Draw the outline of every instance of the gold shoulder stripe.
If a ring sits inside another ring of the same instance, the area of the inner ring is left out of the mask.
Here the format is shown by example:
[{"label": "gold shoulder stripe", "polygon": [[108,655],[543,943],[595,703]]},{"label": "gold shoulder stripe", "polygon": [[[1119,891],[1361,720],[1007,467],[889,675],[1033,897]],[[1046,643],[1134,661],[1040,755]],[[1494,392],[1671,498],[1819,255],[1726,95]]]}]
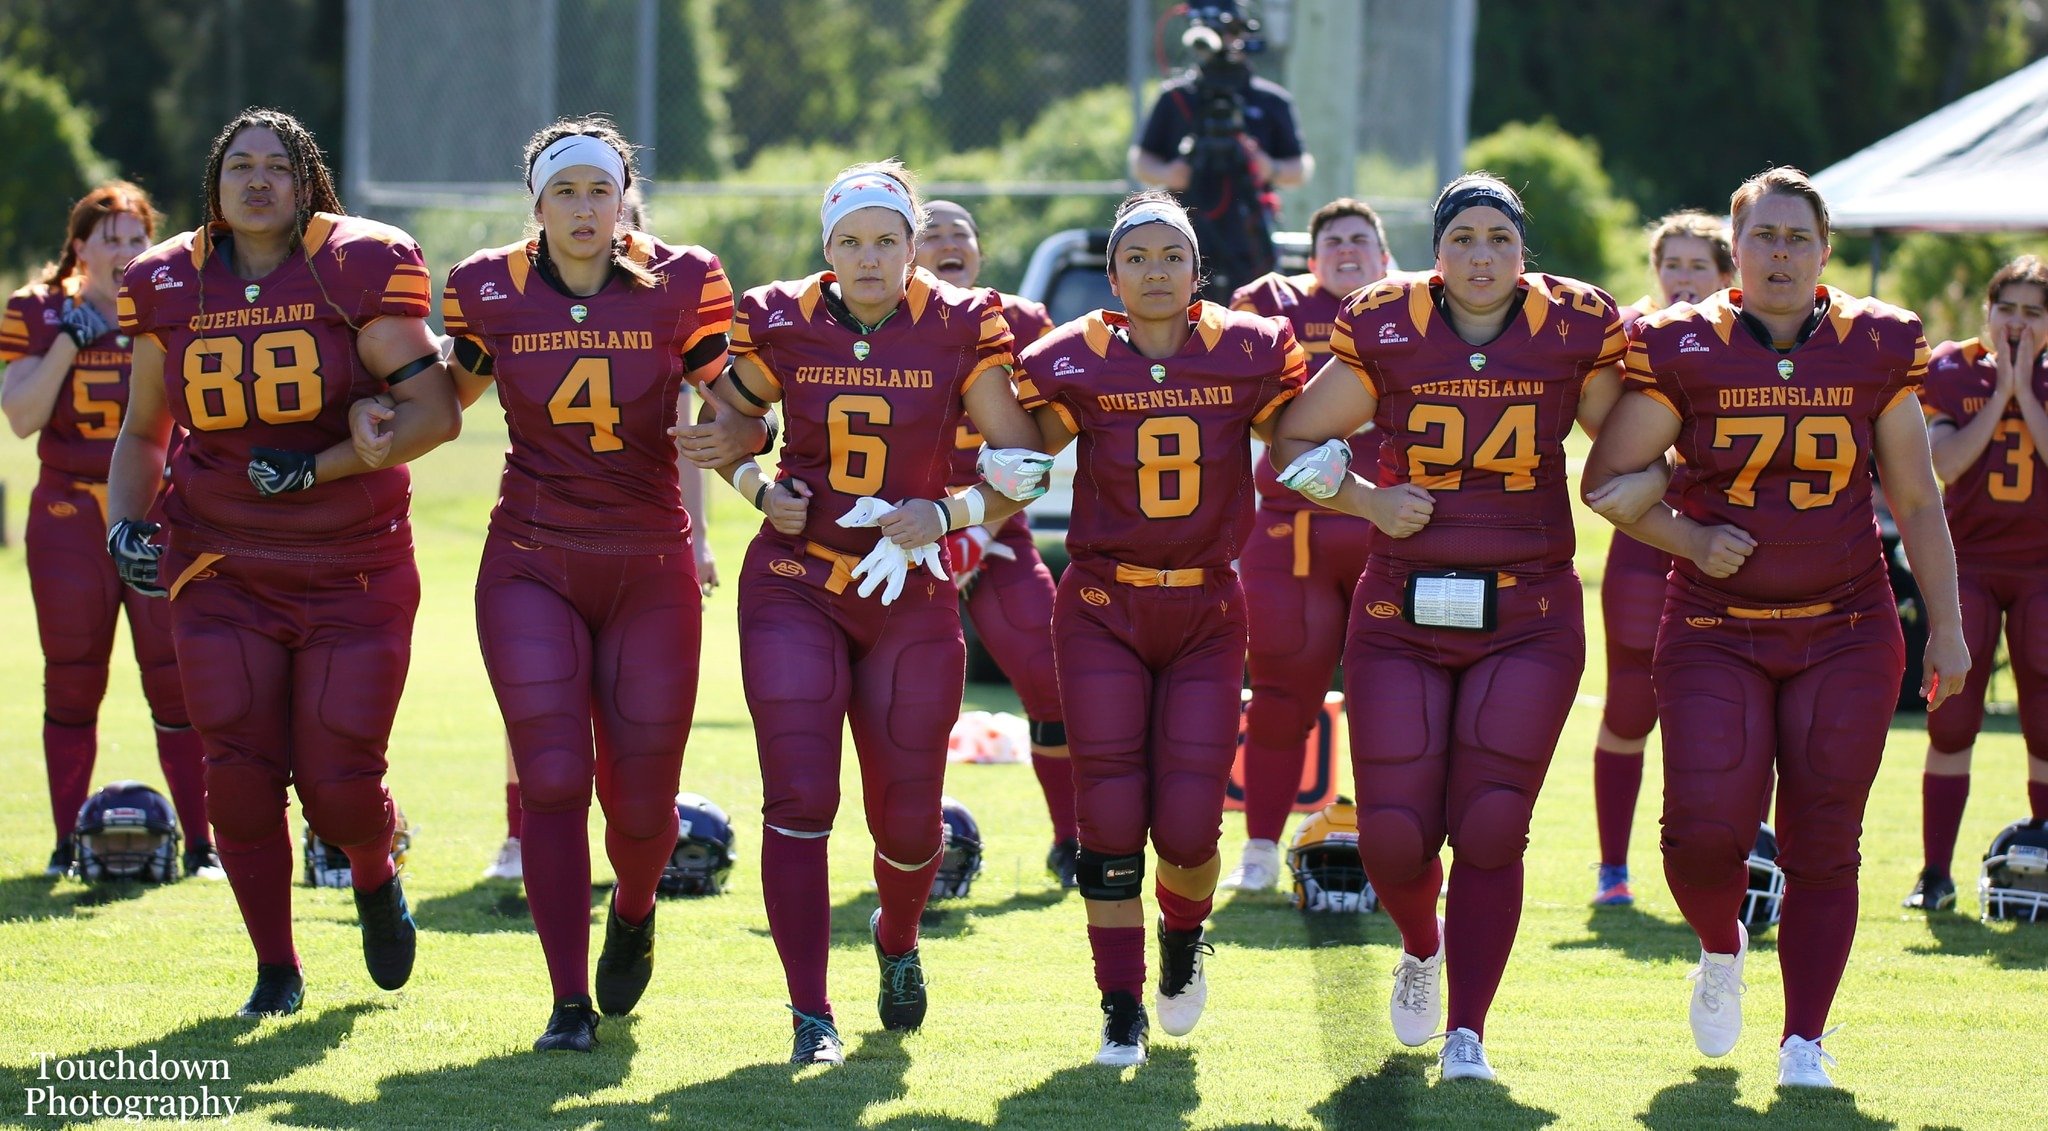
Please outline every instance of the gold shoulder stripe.
[{"label": "gold shoulder stripe", "polygon": [[933,291],[922,270],[913,270],[906,286],[905,299],[909,310],[911,323],[915,324],[920,321],[925,310],[933,298]]},{"label": "gold shoulder stripe", "polygon": [[506,256],[505,261],[511,284],[515,292],[523,295],[532,267],[531,261],[524,246],[512,251]]},{"label": "gold shoulder stripe", "polygon": [[1526,291],[1523,306],[1523,313],[1528,323],[1529,333],[1533,336],[1541,330],[1549,315],[1552,300],[1540,278],[1534,275],[1523,275],[1520,280]]},{"label": "gold shoulder stripe", "polygon": [[1197,307],[1199,312],[1196,324],[1196,328],[1204,343],[1205,350],[1214,351],[1221,340],[1225,330],[1225,318],[1226,312],[1223,307],[1206,300],[1198,300]]},{"label": "gold shoulder stripe", "polygon": [[1103,312],[1097,309],[1083,318],[1083,333],[1084,341],[1097,356],[1106,358],[1113,333],[1103,317]]},{"label": "gold shoulder stripe", "polygon": [[1860,308],[1861,304],[1855,302],[1833,288],[1827,288],[1828,303],[1827,318],[1833,326],[1837,340],[1843,342],[1848,342],[1857,316],[1863,312]]},{"label": "gold shoulder stripe", "polygon": [[821,273],[807,279],[798,297],[799,314],[807,322],[814,318],[815,312],[823,297],[824,278]]},{"label": "gold shoulder stripe", "polygon": [[330,214],[315,212],[308,222],[303,240],[304,253],[309,258],[320,250],[333,233],[337,218]]},{"label": "gold shoulder stripe", "polygon": [[1419,339],[1426,336],[1430,321],[1432,298],[1427,280],[1415,280],[1407,283],[1408,293],[1408,313],[1411,324]]}]

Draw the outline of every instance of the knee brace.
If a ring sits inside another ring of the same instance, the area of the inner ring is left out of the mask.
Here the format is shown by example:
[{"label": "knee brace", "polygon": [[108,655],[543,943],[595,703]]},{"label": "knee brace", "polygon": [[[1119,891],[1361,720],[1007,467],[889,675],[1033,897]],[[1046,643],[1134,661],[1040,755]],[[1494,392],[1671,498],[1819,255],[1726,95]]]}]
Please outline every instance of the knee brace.
[{"label": "knee brace", "polygon": [[1046,748],[1059,747],[1067,745],[1066,729],[1062,720],[1049,721],[1028,720],[1029,740],[1032,746]]},{"label": "knee brace", "polygon": [[1077,871],[1078,887],[1084,898],[1105,901],[1120,901],[1140,898],[1145,870],[1145,857],[1142,851],[1132,855],[1112,857],[1083,846],[1077,856]]}]

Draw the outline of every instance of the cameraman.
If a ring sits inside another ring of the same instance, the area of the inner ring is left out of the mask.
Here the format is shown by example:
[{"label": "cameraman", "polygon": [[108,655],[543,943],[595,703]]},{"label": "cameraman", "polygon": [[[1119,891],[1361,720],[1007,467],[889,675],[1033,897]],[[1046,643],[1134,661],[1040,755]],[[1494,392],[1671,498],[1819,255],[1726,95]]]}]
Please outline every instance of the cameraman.
[{"label": "cameraman", "polygon": [[1191,5],[1190,25],[1181,42],[1195,56],[1196,66],[1165,84],[1129,157],[1131,175],[1140,182],[1173,191],[1189,209],[1199,231],[1212,288],[1221,287],[1221,302],[1236,288],[1273,269],[1270,223],[1279,210],[1274,188],[1300,186],[1313,169],[1296,124],[1292,97],[1283,87],[1253,74],[1245,58],[1264,47],[1253,35],[1258,25],[1239,16],[1235,2]]}]

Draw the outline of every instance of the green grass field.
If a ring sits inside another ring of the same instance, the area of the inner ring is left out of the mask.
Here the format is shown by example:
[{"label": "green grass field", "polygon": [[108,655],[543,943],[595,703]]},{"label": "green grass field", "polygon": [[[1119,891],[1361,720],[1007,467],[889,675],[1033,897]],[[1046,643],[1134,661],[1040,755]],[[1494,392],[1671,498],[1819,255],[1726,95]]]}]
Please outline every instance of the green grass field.
[{"label": "green grass field", "polygon": [[[476,650],[470,594],[504,432],[480,411],[462,439],[416,468],[416,522],[425,586],[410,686],[393,738],[390,783],[416,826],[408,886],[422,932],[417,973],[401,993],[379,993],[364,974],[348,894],[298,889],[297,920],[309,991],[300,1016],[258,1023],[230,1018],[251,984],[253,961],[226,885],[203,882],[109,894],[40,876],[50,837],[39,749],[40,663],[18,535],[34,462],[29,443],[0,445],[14,541],[0,559],[0,743],[0,1123],[91,1122],[24,1118],[30,1088],[49,1087],[40,1056],[225,1058],[230,1079],[206,1085],[241,1102],[239,1123],[307,1127],[1378,1127],[2039,1127],[2039,1005],[2048,998],[2048,926],[1979,925],[1970,891],[1960,914],[1930,920],[1897,908],[1918,867],[1918,786],[1924,738],[1916,715],[1895,726],[1864,838],[1865,887],[1859,943],[1836,1007],[1837,1094],[1778,1094],[1773,1051],[1783,1006],[1769,939],[1748,967],[1750,1026],[1733,1056],[1709,1063],[1693,1051],[1684,1016],[1694,948],[1655,867],[1655,757],[1635,830],[1638,908],[1590,912],[1594,842],[1589,761],[1599,709],[1588,699],[1574,712],[1536,816],[1520,941],[1490,1022],[1489,1051],[1502,1083],[1434,1086],[1433,1050],[1401,1050],[1391,1038],[1384,1003],[1396,939],[1386,918],[1303,919],[1277,894],[1244,895],[1218,904],[1209,1012],[1191,1039],[1157,1038],[1149,1066],[1120,1074],[1090,1065],[1098,1021],[1079,898],[1060,894],[1041,868],[1047,830],[1034,778],[1025,766],[956,766],[948,787],[978,815],[991,849],[972,899],[931,913],[924,936],[933,1007],[922,1033],[882,1034],[872,1008],[876,972],[864,925],[873,900],[852,760],[834,860],[834,994],[850,1057],[843,1070],[790,1070],[782,977],[765,929],[757,868],[759,781],[736,665],[733,571],[753,526],[728,491],[714,494],[713,541],[729,581],[708,603],[702,694],[683,780],[736,815],[743,862],[726,897],[663,905],[659,971],[638,1016],[604,1023],[594,1056],[529,1054],[550,1004],[541,956],[517,891],[476,879],[502,836],[500,722]],[[1995,830],[2024,813],[2022,744],[2009,715],[1992,718],[1958,858],[1968,870]],[[160,777],[126,639],[118,643],[95,780]],[[1607,528],[1583,521],[1582,573],[1597,585]],[[1007,688],[973,685],[969,705],[1015,709]],[[197,1084],[103,1086],[113,1093],[197,1095]],[[1601,692],[1597,615],[1586,694]],[[1223,851],[1234,860],[1244,833],[1228,817]]]}]

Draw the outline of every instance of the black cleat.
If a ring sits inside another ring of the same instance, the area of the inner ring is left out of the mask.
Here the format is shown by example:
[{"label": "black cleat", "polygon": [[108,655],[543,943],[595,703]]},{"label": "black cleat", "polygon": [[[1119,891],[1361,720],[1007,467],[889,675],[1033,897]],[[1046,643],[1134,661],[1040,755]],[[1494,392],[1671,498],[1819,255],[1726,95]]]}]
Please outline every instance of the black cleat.
[{"label": "black cleat", "polygon": [[598,1006],[606,1016],[617,1016],[630,1012],[641,998],[652,977],[655,934],[655,915],[651,910],[645,922],[637,927],[629,924],[619,916],[614,905],[608,901],[605,941],[596,965],[594,984]]},{"label": "black cleat", "polygon": [[843,1044],[830,1014],[814,1015],[805,1014],[791,1006],[795,1027],[793,1048],[790,1063],[794,1065],[810,1065],[814,1064],[843,1065],[845,1060]]},{"label": "black cleat", "polygon": [[928,1004],[925,979],[917,946],[900,956],[890,956],[884,953],[879,938],[879,924],[881,913],[879,908],[871,915],[870,928],[880,967],[880,989],[878,997],[878,1011],[884,1028],[895,1032],[919,1029],[925,1016]]},{"label": "black cleat", "polygon": [[67,839],[58,842],[51,854],[45,869],[44,876],[51,878],[62,878],[70,873],[74,864],[74,849],[71,841]]},{"label": "black cleat", "polygon": [[1909,895],[1902,902],[1902,907],[1914,910],[1937,912],[1953,910],[1956,900],[1956,889],[1953,879],[1948,875],[1932,869],[1924,869]]},{"label": "black cleat", "polygon": [[1101,1008],[1104,1016],[1100,1047],[1094,1059],[1095,1064],[1118,1067],[1141,1065],[1146,1062],[1149,1023],[1145,1009],[1135,996],[1127,991],[1120,990],[1103,993]]},{"label": "black cleat", "polygon": [[256,984],[249,998],[236,1014],[240,1018],[254,1018],[292,1015],[300,1009],[303,998],[303,979],[299,967],[288,964],[259,964]]},{"label": "black cleat", "polygon": [[596,1033],[600,1019],[588,996],[579,995],[559,1000],[555,1003],[545,1031],[532,1045],[534,1051],[566,1051],[589,1052],[598,1044]]},{"label": "black cleat", "polygon": [[353,892],[360,919],[366,968],[376,985],[385,990],[397,990],[408,982],[414,964],[416,948],[416,928],[405,899],[399,877],[395,875],[376,890],[368,892],[357,890]]},{"label": "black cleat", "polygon": [[183,876],[213,880],[225,879],[226,875],[214,846],[209,842],[197,841],[190,844],[183,854]]},{"label": "black cleat", "polygon": [[1054,842],[1048,854],[1046,864],[1048,872],[1055,876],[1063,890],[1072,890],[1078,887],[1078,876],[1077,869],[1080,846],[1077,838]]}]

